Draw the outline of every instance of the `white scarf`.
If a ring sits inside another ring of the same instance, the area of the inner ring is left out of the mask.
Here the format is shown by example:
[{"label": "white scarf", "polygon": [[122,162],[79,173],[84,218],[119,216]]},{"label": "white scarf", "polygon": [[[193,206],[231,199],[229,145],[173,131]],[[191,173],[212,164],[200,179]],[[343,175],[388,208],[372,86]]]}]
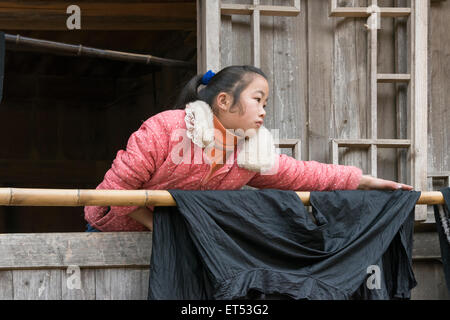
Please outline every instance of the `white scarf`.
[{"label": "white scarf", "polygon": [[[277,159],[277,153],[272,135],[268,129],[262,125],[253,136],[249,136],[248,139],[242,139],[242,143],[238,144],[237,159],[238,166],[252,171],[268,174],[273,170]],[[187,129],[187,135],[192,141],[196,145],[202,148],[209,147],[214,143],[214,126],[213,113],[211,107],[203,101],[198,100],[187,104],[185,110],[186,112],[185,121]]]}]

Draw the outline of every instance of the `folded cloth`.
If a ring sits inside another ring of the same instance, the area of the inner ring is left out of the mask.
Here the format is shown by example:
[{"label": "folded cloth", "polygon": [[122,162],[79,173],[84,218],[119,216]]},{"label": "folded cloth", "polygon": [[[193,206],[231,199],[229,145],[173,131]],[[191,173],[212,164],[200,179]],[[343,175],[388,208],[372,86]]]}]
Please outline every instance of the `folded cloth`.
[{"label": "folded cloth", "polygon": [[154,223],[148,299],[185,300],[220,299],[249,299],[259,293],[264,297],[279,296],[297,299],[409,299],[411,289],[417,285],[412,268],[412,240],[415,205],[421,192],[400,190],[392,191],[368,191],[356,190],[321,192],[311,192],[310,200],[312,208],[312,217],[295,192],[271,189],[256,190],[187,191],[181,190],[169,190],[178,207],[155,207]]},{"label": "folded cloth", "polygon": [[444,199],[444,205],[433,205],[436,223],[436,228],[438,233],[444,272],[447,288],[450,295],[450,187],[446,187],[441,189]]}]

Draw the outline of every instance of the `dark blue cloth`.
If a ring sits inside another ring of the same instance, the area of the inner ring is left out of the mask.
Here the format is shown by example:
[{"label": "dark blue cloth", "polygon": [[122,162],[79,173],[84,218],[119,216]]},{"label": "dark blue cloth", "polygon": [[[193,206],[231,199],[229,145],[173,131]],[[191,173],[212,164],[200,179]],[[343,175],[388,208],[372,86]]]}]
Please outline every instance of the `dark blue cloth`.
[{"label": "dark blue cloth", "polygon": [[441,205],[433,205],[436,223],[436,228],[438,233],[444,272],[447,288],[450,295],[450,230],[449,232],[450,224],[450,187],[447,187],[440,190],[443,195],[445,204]]},{"label": "dark blue cloth", "polygon": [[93,227],[88,223],[86,226],[87,230],[86,228],[86,232],[101,232],[100,230],[96,229]]},{"label": "dark blue cloth", "polygon": [[266,189],[262,190],[185,191],[181,190],[169,190],[178,207],[155,207],[148,299],[251,299],[254,294],[286,296],[295,299],[409,299],[411,289],[417,285],[412,268],[412,240],[414,220],[414,207],[421,193],[414,191],[365,191],[359,190],[323,192],[311,192],[312,213],[310,214],[294,191]]}]

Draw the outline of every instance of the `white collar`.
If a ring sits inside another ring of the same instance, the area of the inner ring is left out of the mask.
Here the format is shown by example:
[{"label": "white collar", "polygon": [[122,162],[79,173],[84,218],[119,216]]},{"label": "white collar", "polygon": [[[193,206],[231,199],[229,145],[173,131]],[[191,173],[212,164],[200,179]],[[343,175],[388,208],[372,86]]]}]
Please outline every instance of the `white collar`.
[{"label": "white collar", "polygon": [[[272,135],[268,129],[262,126],[256,132],[256,134],[246,139],[242,139],[243,143],[238,144],[237,159],[238,166],[249,170],[267,174],[273,169],[277,159],[275,146]],[[186,112],[185,121],[187,129],[187,135],[192,141],[196,145],[202,148],[209,147],[214,144],[214,126],[213,113],[211,107],[204,101],[198,100],[187,104],[185,110]]]}]

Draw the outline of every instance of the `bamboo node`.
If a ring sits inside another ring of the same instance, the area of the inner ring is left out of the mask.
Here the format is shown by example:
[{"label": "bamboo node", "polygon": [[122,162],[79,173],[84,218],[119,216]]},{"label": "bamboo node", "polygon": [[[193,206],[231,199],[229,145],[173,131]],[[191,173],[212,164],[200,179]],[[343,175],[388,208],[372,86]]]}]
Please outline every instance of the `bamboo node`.
[{"label": "bamboo node", "polygon": [[80,189],[77,189],[77,206],[80,206],[80,196],[81,198],[80,193],[81,193]]},{"label": "bamboo node", "polygon": [[80,44],[78,49],[77,56],[80,56],[82,52],[82,45]]},{"label": "bamboo node", "polygon": [[20,40],[20,36],[18,33],[16,36],[16,42],[15,40],[16,44],[17,45],[18,45]]}]

